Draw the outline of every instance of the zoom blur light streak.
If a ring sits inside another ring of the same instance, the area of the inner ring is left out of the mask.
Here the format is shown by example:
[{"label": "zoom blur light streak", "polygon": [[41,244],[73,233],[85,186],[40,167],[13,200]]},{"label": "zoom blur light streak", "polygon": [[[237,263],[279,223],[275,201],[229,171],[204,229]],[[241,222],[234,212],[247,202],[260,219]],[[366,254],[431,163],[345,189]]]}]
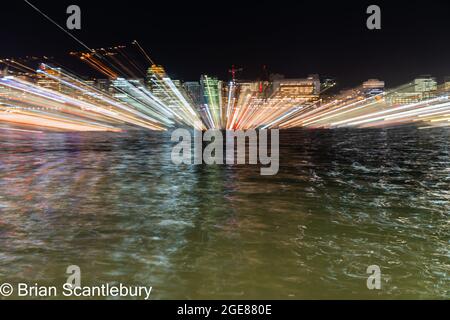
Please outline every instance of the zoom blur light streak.
[{"label": "zoom blur light streak", "polygon": [[268,81],[240,81],[234,77],[228,83],[207,75],[202,75],[199,82],[182,83],[169,77],[163,67],[155,63],[138,43],[134,41],[139,56],[146,58],[144,63],[125,46],[97,49],[90,52],[75,52],[71,54],[106,77],[107,85],[101,88],[96,84],[46,62],[40,64],[37,70],[16,59],[1,59],[0,64],[6,67],[0,77],[0,122],[60,130],[83,131],[120,131],[132,128],[141,128],[151,130],[162,130],[182,126],[192,127],[198,129],[220,129],[235,130],[306,127],[314,129],[352,127],[364,128],[371,127],[388,127],[413,124],[423,128],[450,125],[450,102],[449,98],[450,84],[423,88],[423,83],[431,83],[429,79],[412,82],[391,90],[368,94],[361,86],[339,94],[323,96],[323,92],[335,85],[324,85],[315,74],[303,79],[283,79]]}]

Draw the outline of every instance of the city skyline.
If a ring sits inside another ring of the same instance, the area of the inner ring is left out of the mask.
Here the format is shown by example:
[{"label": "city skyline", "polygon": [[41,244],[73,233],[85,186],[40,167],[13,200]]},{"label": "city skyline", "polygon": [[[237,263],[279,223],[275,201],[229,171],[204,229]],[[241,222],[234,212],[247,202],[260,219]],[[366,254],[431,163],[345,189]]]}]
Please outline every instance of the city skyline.
[{"label": "city skyline", "polygon": [[131,44],[69,53],[103,77],[95,79],[84,78],[46,57],[36,70],[33,66],[39,62],[39,58],[19,59],[1,59],[0,96],[2,123],[75,131],[123,131],[130,125],[151,130],[165,130],[179,126],[188,126],[198,129],[224,129],[228,130],[308,128],[373,127],[389,127],[401,125],[417,125],[421,128],[448,126],[450,81],[447,77],[443,83],[428,75],[417,77],[408,83],[392,88],[386,86],[385,81],[371,77],[358,86],[333,92],[336,82],[330,78],[320,78],[318,74],[311,74],[303,78],[288,78],[281,74],[272,74],[267,71],[263,80],[245,80],[238,77],[241,70],[232,65],[230,71],[231,81],[223,81],[215,77],[203,74],[198,81],[185,82],[170,77],[164,66],[155,63],[138,41],[134,40]]}]

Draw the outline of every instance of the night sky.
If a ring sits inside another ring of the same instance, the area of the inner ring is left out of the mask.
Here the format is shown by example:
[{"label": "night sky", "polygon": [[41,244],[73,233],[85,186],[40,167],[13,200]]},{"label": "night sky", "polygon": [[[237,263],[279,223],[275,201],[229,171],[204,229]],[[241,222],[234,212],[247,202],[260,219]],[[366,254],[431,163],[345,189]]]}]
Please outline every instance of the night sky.
[{"label": "night sky", "polygon": [[[192,1],[93,1],[55,1],[29,0],[64,27],[67,19],[66,9],[69,4],[78,4],[82,11],[82,30],[74,31],[74,35],[92,48],[129,43],[136,38],[156,62],[165,66],[170,76],[184,80],[196,80],[204,73],[228,80],[228,70],[232,64],[245,68],[241,77],[250,79],[260,77],[263,64],[267,66],[270,72],[284,74],[289,77],[303,77],[311,73],[334,77],[343,86],[352,86],[372,77],[384,79],[389,87],[406,82],[419,75],[430,74],[440,78],[450,74],[450,1],[344,1],[286,1],[282,0],[260,1]],[[68,51],[83,49],[80,45],[21,0],[2,2],[0,20],[0,57],[22,57],[28,55],[44,55],[53,56],[62,63],[72,63]],[[366,28],[366,7],[371,4],[378,4],[382,11],[382,30],[371,31]]]}]

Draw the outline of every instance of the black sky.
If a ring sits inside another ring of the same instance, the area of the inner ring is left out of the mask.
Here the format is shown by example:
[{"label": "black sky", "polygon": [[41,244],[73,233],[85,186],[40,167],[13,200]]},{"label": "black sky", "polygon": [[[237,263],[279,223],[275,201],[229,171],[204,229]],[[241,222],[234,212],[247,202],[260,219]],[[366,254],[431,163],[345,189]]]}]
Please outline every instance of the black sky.
[{"label": "black sky", "polygon": [[[284,74],[290,77],[301,77],[313,73],[335,77],[342,86],[356,85],[369,78],[375,77],[386,80],[388,86],[398,85],[422,74],[431,74],[440,78],[450,74],[450,1],[431,0],[427,1],[321,1],[317,0],[297,1],[272,0],[186,1],[167,0],[125,1],[66,0],[56,1],[29,0],[64,27],[67,18],[66,9],[69,4],[78,4],[82,10],[82,29],[73,34],[92,48],[129,43],[136,38],[157,63],[164,65],[172,77],[187,80],[195,80],[204,73],[228,79],[227,71],[232,64],[246,68],[243,77],[254,78],[259,76],[262,65],[267,65],[271,72]],[[82,49],[79,44],[45,19],[22,0],[16,0],[1,4],[0,27],[0,57],[19,57],[27,55],[45,55],[54,56],[63,63],[69,63],[68,51]],[[366,7],[371,4],[378,4],[382,10],[382,30],[371,31],[366,28]]]}]

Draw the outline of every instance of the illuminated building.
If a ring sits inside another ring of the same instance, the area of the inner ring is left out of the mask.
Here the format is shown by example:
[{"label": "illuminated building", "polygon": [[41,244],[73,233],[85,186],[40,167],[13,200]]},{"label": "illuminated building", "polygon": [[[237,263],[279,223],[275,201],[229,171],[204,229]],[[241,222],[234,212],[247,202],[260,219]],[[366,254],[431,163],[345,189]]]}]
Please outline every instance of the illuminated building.
[{"label": "illuminated building", "polygon": [[183,85],[184,88],[196,106],[200,106],[200,105],[204,104],[204,97],[202,92],[202,88],[199,82],[192,81],[194,82],[184,82]]},{"label": "illuminated building", "polygon": [[167,75],[163,66],[157,65],[153,65],[148,69],[147,74],[147,76],[151,78],[157,76],[155,77],[163,78],[167,76]]},{"label": "illuminated building", "polygon": [[444,79],[444,90],[450,90],[450,76],[446,77]]},{"label": "illuminated building", "polygon": [[158,65],[152,65],[147,72],[147,77],[146,82],[148,87],[153,94],[160,99],[170,104],[177,104],[172,100],[177,99],[170,90],[167,83],[168,79],[170,79],[170,82],[178,89],[182,88],[182,83],[178,80],[171,80],[168,76],[165,70],[162,66]]},{"label": "illuminated building", "polygon": [[[52,79],[41,73],[40,72],[37,76],[37,85],[41,87],[59,92],[62,92],[62,86],[61,82],[57,79]],[[44,70],[56,78],[61,78],[61,69],[59,68],[55,68],[47,70],[44,66],[39,67]]]},{"label": "illuminated building", "polygon": [[395,105],[400,105],[405,104],[416,103],[422,101],[422,100],[431,98],[435,96],[437,91],[437,83],[434,77],[427,76],[423,76],[413,80],[413,82],[406,85],[392,93],[387,96],[387,100],[390,104]]},{"label": "illuminated building", "polygon": [[414,91],[418,93],[421,93],[422,97],[420,98],[424,99],[427,99],[432,97],[435,96],[437,89],[437,83],[435,78],[430,76],[421,76],[423,77],[416,78],[414,81]]},{"label": "illuminated building", "polygon": [[194,118],[197,116],[192,114],[193,103],[191,97],[187,94],[179,80],[173,80],[169,78],[162,66],[153,65],[148,71],[147,76],[147,88],[152,96],[160,103],[168,107],[168,108],[177,110],[182,109],[180,112],[189,112]]},{"label": "illuminated building", "polygon": [[[0,105],[4,121],[15,123],[22,121],[29,123],[49,125],[53,127],[81,130],[120,130],[131,125],[152,130],[164,130],[180,126],[187,126],[199,129],[230,129],[237,130],[298,127],[323,128],[353,126],[360,127],[390,125],[399,122],[417,121],[433,123],[447,121],[447,117],[441,116],[448,110],[448,91],[450,87],[450,78],[438,89],[436,80],[429,76],[420,77],[401,87],[385,91],[385,83],[377,79],[369,79],[357,87],[336,94],[323,96],[323,92],[337,85],[333,79],[320,80],[319,75],[311,75],[305,78],[289,79],[280,74],[265,74],[254,81],[245,81],[236,78],[236,68],[232,68],[232,80],[227,83],[204,74],[198,82],[182,82],[178,80],[172,80],[161,65],[157,65],[149,59],[148,69],[131,70],[131,65],[119,61],[119,53],[112,55],[103,51],[82,54],[80,58],[96,70],[102,72],[106,79],[85,80],[65,71],[43,63],[38,70],[19,63],[19,68],[10,66],[14,62],[5,60],[13,71],[3,70],[3,77],[0,76]],[[143,74],[146,79],[140,79],[138,74]],[[51,112],[51,120],[47,119]]]},{"label": "illuminated building", "polygon": [[401,105],[406,104],[415,103],[420,101],[422,97],[421,94],[420,94],[413,92],[397,92],[390,94],[387,98],[387,100],[390,104],[395,105]]},{"label": "illuminated building", "polygon": [[290,98],[306,100],[311,101],[318,100],[321,86],[319,77],[316,75],[312,75],[305,79],[284,79],[274,80],[272,84],[272,91],[275,95],[274,98],[279,98],[283,97]]},{"label": "illuminated building", "polygon": [[183,88],[186,93],[189,97],[197,111],[199,112],[200,116],[204,123],[211,123],[210,113],[207,107],[200,82],[193,81],[191,82],[187,82],[183,83]]},{"label": "illuminated building", "polygon": [[430,76],[424,76],[414,79],[414,91],[417,92],[421,92],[423,93],[428,92],[432,92],[437,90],[437,84],[436,79]]},{"label": "illuminated building", "polygon": [[221,128],[224,126],[225,112],[224,108],[222,106],[222,82],[216,78],[207,76],[202,74],[200,82],[202,89],[205,101],[206,106],[209,113],[209,117],[212,123],[212,128]]},{"label": "illuminated building", "polygon": [[[158,65],[152,65],[147,71],[147,75],[146,82],[148,87],[153,94],[159,98],[163,100],[167,100],[168,97],[165,88],[164,80],[163,79],[167,77],[165,70],[162,66]],[[168,102],[170,103],[170,98]]]},{"label": "illuminated building", "polygon": [[366,81],[365,81],[362,86],[363,94],[367,97],[378,95],[383,93],[384,91],[385,86],[385,82],[377,79],[370,79]]}]

